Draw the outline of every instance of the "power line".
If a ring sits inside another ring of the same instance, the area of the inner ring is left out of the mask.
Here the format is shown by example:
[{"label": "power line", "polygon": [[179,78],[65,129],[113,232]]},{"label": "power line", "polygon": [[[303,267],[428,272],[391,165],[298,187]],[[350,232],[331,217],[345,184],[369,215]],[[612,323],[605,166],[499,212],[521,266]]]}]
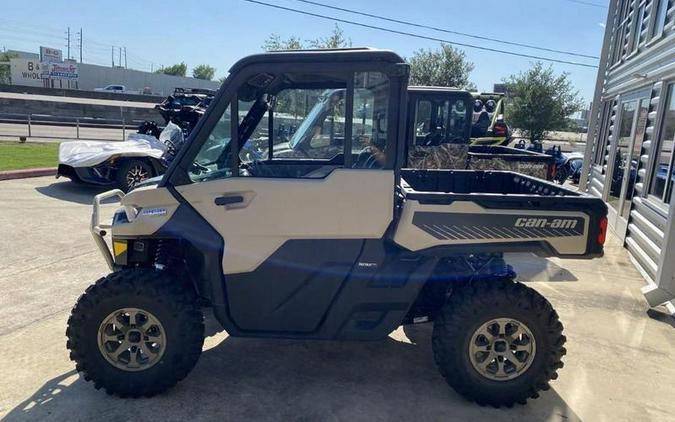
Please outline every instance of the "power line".
[{"label": "power line", "polygon": [[563,60],[521,53],[493,48],[479,46],[471,44],[452,41],[434,37],[426,36],[409,32],[403,31],[357,22],[300,10],[273,4],[271,4],[256,0],[243,0],[243,1],[301,14],[351,25],[363,27],[387,32],[402,35],[423,39],[459,46],[493,52],[503,54],[545,61],[566,64],[583,67],[592,68],[596,68],[599,66],[583,63]]},{"label": "power line", "polygon": [[330,5],[310,0],[295,0],[295,1],[349,13],[364,16],[381,20],[410,26],[420,28],[451,34],[489,41],[515,46],[556,53],[580,57],[595,59],[599,59],[599,57],[585,54],[549,48],[527,44],[509,41],[478,35],[445,29],[409,21],[391,18],[360,11]]},{"label": "power line", "polygon": [[600,8],[606,9],[609,7],[606,5],[602,5],[594,3],[584,1],[580,0],[564,0],[573,3]]}]

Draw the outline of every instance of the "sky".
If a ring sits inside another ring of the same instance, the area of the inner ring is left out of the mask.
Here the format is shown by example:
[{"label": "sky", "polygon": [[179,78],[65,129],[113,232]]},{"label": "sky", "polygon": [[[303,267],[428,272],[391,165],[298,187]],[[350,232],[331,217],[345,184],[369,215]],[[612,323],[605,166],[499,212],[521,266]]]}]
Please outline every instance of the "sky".
[{"label": "sky", "polygon": [[[283,37],[296,36],[302,39],[312,39],[329,35],[335,23],[330,21],[254,4],[241,0],[160,1],[154,0],[105,2],[94,0],[33,0],[12,3],[0,16],[0,48],[38,52],[41,45],[66,50],[66,29],[71,28],[71,55],[77,57],[77,32],[83,28],[83,62],[111,65],[111,45],[126,47],[129,68],[145,70],[184,61],[189,69],[203,63],[214,65],[218,77],[226,75],[229,67],[241,57],[262,51],[261,46],[272,32]],[[371,0],[367,2],[352,0],[315,0],[321,2],[390,18],[415,22],[444,29],[594,56],[600,53],[607,13],[606,5],[609,0]],[[598,60],[577,57],[513,46],[358,16],[290,0],[260,0],[296,9],[456,42],[596,65]],[[475,66],[470,78],[481,91],[491,91],[494,84],[511,75],[524,71],[536,60],[458,46]],[[439,48],[440,42],[339,23],[352,45],[392,49],[406,58],[421,48]],[[572,81],[586,102],[592,99],[597,69],[553,62],[555,72],[568,72]]]}]

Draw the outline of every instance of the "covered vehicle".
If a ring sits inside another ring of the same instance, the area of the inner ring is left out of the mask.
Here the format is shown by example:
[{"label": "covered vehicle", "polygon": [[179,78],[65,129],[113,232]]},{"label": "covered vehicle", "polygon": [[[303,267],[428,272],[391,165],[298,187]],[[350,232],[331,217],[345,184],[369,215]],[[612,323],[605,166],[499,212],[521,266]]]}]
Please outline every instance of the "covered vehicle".
[{"label": "covered vehicle", "polygon": [[82,141],[62,142],[59,147],[59,163],[56,178],[63,176],[69,178],[74,181],[98,185],[116,187],[126,192],[145,180],[164,173],[168,163],[180,148],[184,140],[182,130],[176,125],[170,122],[160,134],[159,139],[149,135],[134,133],[129,135],[126,141]]}]

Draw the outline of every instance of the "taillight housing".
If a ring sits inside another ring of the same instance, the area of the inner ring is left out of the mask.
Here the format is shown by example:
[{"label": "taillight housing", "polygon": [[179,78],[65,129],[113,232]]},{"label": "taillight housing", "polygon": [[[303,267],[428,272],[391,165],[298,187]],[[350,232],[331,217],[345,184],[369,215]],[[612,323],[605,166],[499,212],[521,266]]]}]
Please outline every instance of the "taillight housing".
[{"label": "taillight housing", "polygon": [[608,221],[606,217],[604,217],[600,220],[599,229],[599,233],[597,239],[597,240],[600,245],[604,245],[606,238],[607,233]]},{"label": "taillight housing", "polygon": [[502,122],[496,122],[493,128],[493,132],[494,136],[506,136],[508,132],[508,128],[506,124]]}]

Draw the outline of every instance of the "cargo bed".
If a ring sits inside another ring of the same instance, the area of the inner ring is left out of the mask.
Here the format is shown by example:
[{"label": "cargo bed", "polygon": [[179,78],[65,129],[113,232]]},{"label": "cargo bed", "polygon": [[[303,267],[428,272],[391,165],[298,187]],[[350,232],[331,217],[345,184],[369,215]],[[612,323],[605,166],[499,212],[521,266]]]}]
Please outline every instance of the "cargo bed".
[{"label": "cargo bed", "polygon": [[602,200],[543,180],[508,171],[438,170],[415,170],[403,169],[401,173],[401,215],[393,239],[395,243],[412,251],[436,252],[446,254],[450,251],[461,253],[494,252],[531,252],[541,256],[553,256],[587,258],[602,256],[606,230],[606,206]]}]

